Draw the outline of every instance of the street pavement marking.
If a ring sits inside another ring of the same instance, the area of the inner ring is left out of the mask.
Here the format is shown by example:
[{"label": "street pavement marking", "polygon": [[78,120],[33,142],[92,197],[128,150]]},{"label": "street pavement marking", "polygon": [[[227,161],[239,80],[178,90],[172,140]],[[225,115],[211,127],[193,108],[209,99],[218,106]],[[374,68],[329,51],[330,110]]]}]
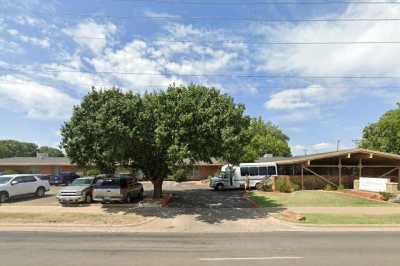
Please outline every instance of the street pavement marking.
[{"label": "street pavement marking", "polygon": [[245,257],[239,258],[241,257],[222,258],[199,258],[200,261],[235,261],[254,260],[291,260],[304,259],[304,257],[292,256],[287,256],[285,257]]}]

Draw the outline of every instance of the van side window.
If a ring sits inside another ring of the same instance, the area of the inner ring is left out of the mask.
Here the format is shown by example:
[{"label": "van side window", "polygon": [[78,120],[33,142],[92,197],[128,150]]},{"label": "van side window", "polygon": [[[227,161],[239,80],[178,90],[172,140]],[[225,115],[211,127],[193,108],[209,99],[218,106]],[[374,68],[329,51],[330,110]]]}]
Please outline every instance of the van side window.
[{"label": "van side window", "polygon": [[258,176],[258,167],[249,167],[249,172],[250,176]]},{"label": "van side window", "polygon": [[241,174],[241,176],[245,176],[249,175],[249,168],[247,167],[242,167],[240,168]]},{"label": "van side window", "polygon": [[267,167],[259,167],[259,175],[262,176],[267,176],[268,174]]},{"label": "van side window", "polygon": [[268,175],[277,175],[275,166],[268,166]]}]

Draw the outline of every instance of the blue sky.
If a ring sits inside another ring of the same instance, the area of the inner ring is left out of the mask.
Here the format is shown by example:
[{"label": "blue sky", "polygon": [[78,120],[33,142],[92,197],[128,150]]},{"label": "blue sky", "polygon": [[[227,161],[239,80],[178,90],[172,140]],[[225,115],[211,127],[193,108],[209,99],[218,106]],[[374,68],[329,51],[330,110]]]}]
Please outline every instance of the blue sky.
[{"label": "blue sky", "polygon": [[[179,84],[198,83],[216,87],[233,96],[237,102],[245,103],[249,116],[259,116],[278,125],[291,139],[290,144],[294,154],[318,152],[336,149],[336,140],[340,139],[342,148],[354,147],[353,140],[360,138],[363,127],[377,119],[400,100],[399,79],[349,79],[342,76],[378,75],[400,76],[399,44],[303,44],[317,42],[353,42],[400,41],[398,21],[303,21],[319,19],[366,18],[400,18],[400,5],[390,4],[371,5],[343,4],[322,5],[284,4],[263,4],[259,1],[157,0],[98,0],[76,1],[31,0],[9,1],[0,0],[0,118],[1,124],[0,139],[15,139],[34,142],[43,145],[56,146],[59,142],[59,128],[70,115],[73,105],[78,104],[91,86],[106,87],[116,86],[141,93],[148,90],[165,88],[173,82]],[[265,20],[286,20],[286,22],[273,22]]]}]

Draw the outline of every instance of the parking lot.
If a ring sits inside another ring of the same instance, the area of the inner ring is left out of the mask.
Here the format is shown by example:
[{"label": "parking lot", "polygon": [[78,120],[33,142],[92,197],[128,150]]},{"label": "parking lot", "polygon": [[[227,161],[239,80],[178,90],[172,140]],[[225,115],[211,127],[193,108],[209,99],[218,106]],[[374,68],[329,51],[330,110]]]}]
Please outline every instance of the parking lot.
[{"label": "parking lot", "polygon": [[[172,208],[251,208],[251,204],[247,200],[242,197],[243,192],[242,190],[220,191],[215,191],[209,188],[206,183],[198,182],[187,182],[179,183],[168,181],[164,181],[163,188],[164,194],[173,194],[174,198],[169,207]],[[29,197],[17,199],[14,199],[4,204],[6,205],[21,206],[58,206],[59,204],[56,198],[56,193],[63,187],[52,186],[50,191],[46,192],[46,196],[42,198],[33,197]],[[149,182],[142,182],[145,192],[145,197],[151,197],[153,192],[153,185]]]}]

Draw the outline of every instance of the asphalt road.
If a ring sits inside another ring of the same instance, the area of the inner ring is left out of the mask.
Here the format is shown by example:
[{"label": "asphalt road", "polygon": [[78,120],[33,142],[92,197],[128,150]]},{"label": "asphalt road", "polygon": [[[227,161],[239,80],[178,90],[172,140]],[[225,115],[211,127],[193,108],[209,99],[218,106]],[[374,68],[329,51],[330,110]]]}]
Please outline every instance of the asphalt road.
[{"label": "asphalt road", "polygon": [[314,232],[276,232],[249,234],[140,234],[58,233],[0,232],[0,264],[10,266],[39,265],[43,266],[52,265],[68,266],[73,265],[130,265],[189,265],[193,266],[202,265],[317,265],[398,265],[400,258],[398,240],[400,236],[400,232],[334,232],[330,233]]}]

